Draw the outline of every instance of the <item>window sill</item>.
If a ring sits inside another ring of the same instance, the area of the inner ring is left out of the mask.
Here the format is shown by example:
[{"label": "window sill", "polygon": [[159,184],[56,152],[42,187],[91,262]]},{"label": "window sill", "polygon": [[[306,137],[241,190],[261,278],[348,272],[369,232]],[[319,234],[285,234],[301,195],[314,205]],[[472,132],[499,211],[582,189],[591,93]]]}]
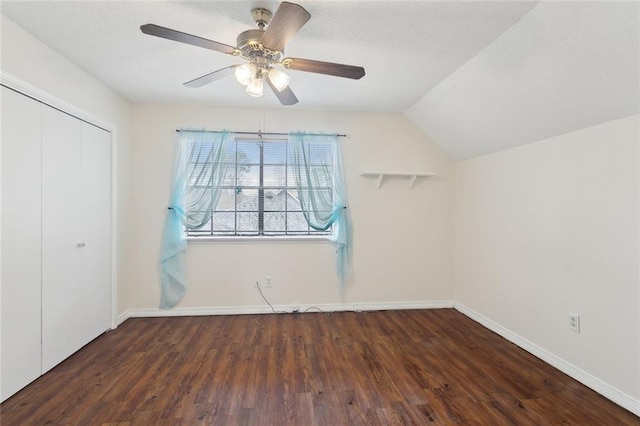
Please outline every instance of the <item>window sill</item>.
[{"label": "window sill", "polygon": [[256,243],[260,244],[267,243],[320,243],[331,242],[328,235],[321,236],[240,236],[218,237],[187,237],[188,244],[231,243]]}]

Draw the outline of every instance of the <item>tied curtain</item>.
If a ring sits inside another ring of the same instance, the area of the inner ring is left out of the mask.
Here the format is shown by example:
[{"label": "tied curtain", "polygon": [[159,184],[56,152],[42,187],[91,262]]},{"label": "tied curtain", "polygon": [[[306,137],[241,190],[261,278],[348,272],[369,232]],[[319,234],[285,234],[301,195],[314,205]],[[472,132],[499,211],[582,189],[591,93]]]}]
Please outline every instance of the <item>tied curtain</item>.
[{"label": "tied curtain", "polygon": [[177,305],[186,292],[185,267],[184,256],[187,246],[184,229],[200,229],[209,222],[214,207],[219,197],[219,187],[227,172],[230,153],[235,137],[231,132],[209,132],[181,130],[178,134],[175,155],[170,198],[166,216],[162,239],[160,260],[161,290],[160,309],[170,309]]},{"label": "tied curtain", "polygon": [[333,227],[330,239],[336,246],[337,259],[336,265],[339,281],[339,294],[343,295],[345,279],[349,271],[352,241],[352,232],[345,187],[340,146],[336,135],[312,134],[307,134],[300,132],[291,132],[288,141],[293,157],[293,162],[289,165],[292,169],[303,214],[309,225],[314,229],[323,231]]}]

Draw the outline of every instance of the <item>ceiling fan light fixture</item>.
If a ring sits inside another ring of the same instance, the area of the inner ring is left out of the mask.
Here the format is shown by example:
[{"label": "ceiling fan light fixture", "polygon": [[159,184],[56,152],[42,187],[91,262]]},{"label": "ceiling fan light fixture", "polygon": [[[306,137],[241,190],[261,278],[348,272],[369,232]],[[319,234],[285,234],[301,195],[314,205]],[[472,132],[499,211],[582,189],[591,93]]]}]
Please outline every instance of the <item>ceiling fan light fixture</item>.
[{"label": "ceiling fan light fixture", "polygon": [[263,92],[263,83],[261,78],[257,77],[254,76],[251,81],[247,86],[246,88],[246,92],[250,95],[254,97],[261,97]]},{"label": "ceiling fan light fixture", "polygon": [[290,78],[287,74],[275,68],[271,68],[268,73],[268,77],[270,81],[276,89],[280,92],[286,88],[289,84]]},{"label": "ceiling fan light fixture", "polygon": [[246,64],[239,66],[235,67],[235,77],[238,82],[244,86],[248,86],[256,75],[257,71],[257,66],[251,62],[250,64]]},{"label": "ceiling fan light fixture", "polygon": [[[184,83],[185,87],[200,87],[233,74],[249,95],[256,97],[261,97],[265,81],[278,100],[283,105],[294,105],[299,101],[291,89],[289,76],[282,71],[282,69],[314,73],[357,80],[365,75],[364,67],[299,58],[284,57],[284,48],[291,39],[306,23],[311,17],[310,13],[301,6],[290,1],[282,1],[274,15],[265,8],[256,8],[251,11],[251,16],[258,27],[241,32],[236,39],[236,47],[154,24],[145,24],[140,26],[141,33],[222,53],[248,61],[243,65],[237,64],[228,66],[206,74]],[[280,69],[274,69],[277,65]]]}]

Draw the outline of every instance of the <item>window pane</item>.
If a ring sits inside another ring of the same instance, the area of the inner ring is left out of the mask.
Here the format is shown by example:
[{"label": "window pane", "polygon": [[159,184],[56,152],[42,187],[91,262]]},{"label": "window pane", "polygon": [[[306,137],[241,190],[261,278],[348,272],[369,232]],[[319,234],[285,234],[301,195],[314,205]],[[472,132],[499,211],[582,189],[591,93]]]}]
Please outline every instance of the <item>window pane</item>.
[{"label": "window pane", "polygon": [[291,167],[288,167],[287,170],[287,184],[286,182],[287,187],[294,188],[298,187],[297,186],[294,175],[293,170]]},{"label": "window pane", "polygon": [[197,231],[202,233],[209,234],[211,233],[212,227],[213,222],[211,216],[204,226],[197,230]]},{"label": "window pane", "polygon": [[210,189],[206,187],[193,187],[189,192],[188,190],[188,195],[186,201],[186,206],[189,211],[195,211],[200,209],[204,209],[207,207],[202,205],[203,201],[205,201],[206,192],[210,191]]},{"label": "window pane", "polygon": [[260,146],[259,142],[255,141],[238,141],[237,144],[237,152],[236,152],[238,164],[260,164]]},{"label": "window pane", "polygon": [[245,164],[245,165],[238,164],[237,175],[237,186],[251,186],[258,187],[260,182],[259,176],[260,172],[260,168],[259,164],[249,165]]},{"label": "window pane", "polygon": [[309,174],[311,177],[313,186],[318,187],[330,187],[332,184],[332,174],[331,169],[327,166],[311,166]]},{"label": "window pane", "polygon": [[327,221],[331,218],[332,212],[333,211],[320,211],[312,214],[312,221],[314,221],[314,223],[318,223],[318,221],[323,222]]},{"label": "window pane", "polygon": [[214,232],[217,231],[233,231],[235,228],[235,213],[214,213],[212,216],[213,228]]},{"label": "window pane", "polygon": [[287,231],[308,231],[308,226],[306,220],[301,212],[287,212]]},{"label": "window pane", "polygon": [[[301,170],[301,186],[308,186],[310,182],[313,187],[331,187],[333,181],[332,170],[326,166],[310,166],[308,172],[304,169]],[[287,173],[288,177],[287,182],[289,186],[297,186],[295,181],[296,171],[294,165],[289,165]]]},{"label": "window pane", "polygon": [[264,142],[264,165],[275,164],[286,164],[286,150],[287,146],[286,142]]},{"label": "window pane", "polygon": [[264,189],[264,211],[284,211],[285,200],[286,194],[284,190],[280,189]]},{"label": "window pane", "polygon": [[287,211],[301,211],[301,207],[298,197],[297,199],[298,192],[295,190],[288,190],[287,193]]},{"label": "window pane", "polygon": [[264,186],[270,187],[271,186],[285,186],[285,177],[286,169],[284,165],[265,165],[264,167],[263,178]]},{"label": "window pane", "polygon": [[265,233],[274,232],[281,232],[285,231],[285,212],[276,212],[272,213],[264,213],[264,229]]},{"label": "window pane", "polygon": [[237,213],[237,218],[238,220],[237,224],[237,228],[238,232],[247,231],[253,231],[258,232],[258,213],[254,212],[255,213]]},{"label": "window pane", "polygon": [[240,188],[236,190],[236,211],[258,211],[259,207],[258,202],[258,189],[253,189]]},{"label": "window pane", "polygon": [[202,164],[210,161],[213,144],[211,141],[189,141],[187,149],[188,150],[187,157],[187,163],[197,163]]},{"label": "window pane", "polygon": [[191,186],[198,185],[208,185],[211,180],[211,165],[204,163],[195,164],[191,163],[187,165],[187,185]]},{"label": "window pane", "polygon": [[219,199],[217,204],[214,208],[215,211],[235,211],[235,189],[221,189]]},{"label": "window pane", "polygon": [[[208,214],[206,211],[202,211],[190,210],[189,215],[191,223],[198,222],[202,221]],[[210,233],[211,227],[211,220],[210,217],[204,226],[198,229],[189,229],[189,233],[195,232],[200,233]]]},{"label": "window pane", "polygon": [[[332,144],[316,144],[309,146],[308,144],[305,148],[305,156],[307,164],[312,165],[331,165],[333,160],[333,148]],[[293,152],[294,150],[290,148],[289,150],[288,159],[289,164],[296,164],[294,153]]]},{"label": "window pane", "polygon": [[333,202],[333,190],[320,190],[311,192],[311,193],[307,190],[302,190],[302,196],[304,201],[311,204],[315,206],[317,210],[326,211],[332,210]]},{"label": "window pane", "polygon": [[221,165],[223,166],[221,167],[226,167],[226,172],[221,184],[223,186],[235,186],[236,182],[236,167],[235,163],[225,163]]}]

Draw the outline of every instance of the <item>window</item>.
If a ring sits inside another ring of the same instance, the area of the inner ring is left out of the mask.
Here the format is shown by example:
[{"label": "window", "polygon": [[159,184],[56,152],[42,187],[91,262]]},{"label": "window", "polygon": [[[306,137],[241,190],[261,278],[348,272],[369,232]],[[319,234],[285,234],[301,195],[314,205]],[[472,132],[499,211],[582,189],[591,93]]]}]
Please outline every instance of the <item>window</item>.
[{"label": "window", "polygon": [[[221,164],[226,170],[219,187],[215,187],[219,195],[213,206],[211,218],[201,229],[187,229],[187,236],[192,237],[249,236],[291,236],[328,235],[332,230],[319,231],[310,227],[305,219],[298,196],[298,191],[294,176],[294,157],[286,140],[261,140],[237,138],[234,142],[227,144],[227,151]],[[318,148],[325,151],[314,162],[313,166],[333,169],[335,145],[324,145]],[[210,163],[204,165],[187,160],[188,175],[202,174],[209,176],[212,172]],[[192,154],[199,150],[212,151],[212,142],[192,141],[188,145],[188,159],[198,157]],[[195,187],[193,183],[188,182],[190,197],[199,197],[204,191],[211,190],[206,186]],[[321,182],[321,189],[328,197],[333,198],[333,181]],[[201,169],[192,174],[196,167]]]}]

